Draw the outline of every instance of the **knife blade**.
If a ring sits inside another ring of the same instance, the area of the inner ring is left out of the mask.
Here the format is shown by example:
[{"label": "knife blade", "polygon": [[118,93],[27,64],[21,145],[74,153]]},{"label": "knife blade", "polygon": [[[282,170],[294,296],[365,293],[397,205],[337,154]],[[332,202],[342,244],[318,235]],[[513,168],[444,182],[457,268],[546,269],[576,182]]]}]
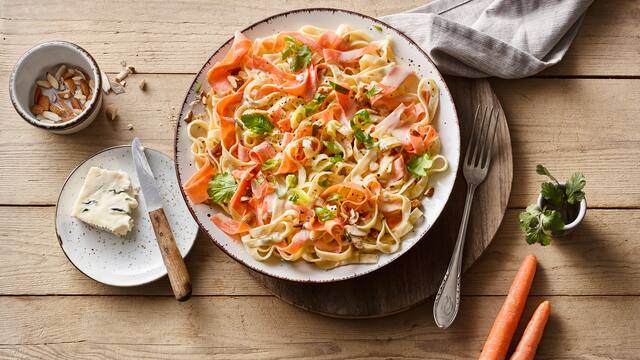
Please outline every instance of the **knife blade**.
[{"label": "knife blade", "polygon": [[139,181],[143,197],[154,231],[165,266],[167,270],[172,289],[177,300],[182,301],[188,300],[191,296],[191,286],[190,277],[183,259],[176,244],[169,222],[164,212],[162,198],[157,186],[153,173],[144,152],[144,148],[138,138],[134,138],[131,146],[134,168]]}]

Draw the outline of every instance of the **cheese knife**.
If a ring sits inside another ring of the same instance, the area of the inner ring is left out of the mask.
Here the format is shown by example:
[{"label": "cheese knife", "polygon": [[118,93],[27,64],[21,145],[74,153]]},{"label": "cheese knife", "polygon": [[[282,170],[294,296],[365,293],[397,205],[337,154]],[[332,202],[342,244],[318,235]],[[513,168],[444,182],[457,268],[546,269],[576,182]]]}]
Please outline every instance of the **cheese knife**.
[{"label": "cheese knife", "polygon": [[155,179],[144,152],[144,148],[138,138],[134,138],[131,146],[134,166],[140,185],[140,186],[155,234],[175,297],[179,301],[185,301],[189,299],[192,291],[190,277],[183,259],[176,244],[170,225],[163,209],[162,197],[157,187]]}]

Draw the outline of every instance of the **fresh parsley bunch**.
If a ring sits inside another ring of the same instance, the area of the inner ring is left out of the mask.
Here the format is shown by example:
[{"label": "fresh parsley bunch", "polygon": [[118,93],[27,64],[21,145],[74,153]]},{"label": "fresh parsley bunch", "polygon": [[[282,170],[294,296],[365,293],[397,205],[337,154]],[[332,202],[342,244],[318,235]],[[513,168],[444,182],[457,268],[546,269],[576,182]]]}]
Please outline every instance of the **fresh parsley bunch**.
[{"label": "fresh parsley bunch", "polygon": [[[552,182],[545,182],[541,184],[541,196],[550,204],[550,208],[545,207],[541,208],[536,204],[531,204],[520,214],[519,219],[520,227],[525,234],[525,238],[528,244],[540,243],[542,246],[550,244],[552,235],[562,230],[565,225],[565,220],[568,221],[567,216],[567,209],[569,205],[577,205],[584,199],[585,195],[583,190],[586,184],[586,180],[583,174],[579,173],[573,173],[563,187],[544,165],[538,164],[536,167],[536,174],[547,176]],[[562,214],[565,214],[564,219]]]}]

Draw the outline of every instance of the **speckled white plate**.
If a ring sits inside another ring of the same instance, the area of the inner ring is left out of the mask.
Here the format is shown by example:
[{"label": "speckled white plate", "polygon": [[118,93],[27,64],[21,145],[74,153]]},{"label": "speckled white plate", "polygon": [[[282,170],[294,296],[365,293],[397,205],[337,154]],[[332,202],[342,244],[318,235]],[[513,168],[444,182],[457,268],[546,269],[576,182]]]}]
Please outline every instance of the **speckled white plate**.
[{"label": "speckled white plate", "polygon": [[[139,182],[134,171],[130,146],[125,145],[105,149],[86,160],[73,170],[63,186],[58,200],[56,212],[56,231],[61,248],[70,261],[85,275],[99,282],[115,286],[132,286],[144,284],[155,280],[167,274],[141,192],[137,197],[139,205],[133,214],[135,225],[132,231],[122,238],[105,231],[94,228],[71,216],[72,209],[79,191],[90,168],[96,166],[110,170],[122,170],[130,175],[134,186],[139,187]],[[164,200],[164,209],[171,226],[178,247],[183,257],[187,255],[194,243],[197,234],[198,226],[190,214],[180,193],[173,162],[169,157],[158,151],[146,147],[145,152],[159,188]]]},{"label": "speckled white plate", "polygon": [[[267,36],[282,31],[294,31],[305,25],[314,25],[322,28],[335,29],[341,24],[347,24],[356,29],[364,30],[375,40],[381,40],[388,36],[392,39],[395,54],[398,62],[412,69],[421,76],[434,79],[440,90],[440,104],[434,122],[440,136],[442,145],[442,154],[448,159],[450,167],[448,171],[438,174],[432,178],[430,184],[435,187],[435,194],[430,198],[422,199],[425,216],[423,221],[417,224],[413,231],[404,238],[400,250],[391,254],[381,254],[376,264],[353,264],[339,267],[329,270],[323,270],[303,261],[292,263],[280,261],[260,262],[251,257],[242,246],[240,242],[226,235],[208,219],[220,210],[201,204],[188,204],[189,209],[205,234],[229,255],[242,264],[265,275],[292,281],[317,283],[339,281],[363,275],[385,266],[403,254],[419,241],[429,238],[425,235],[440,215],[451,194],[456,177],[460,153],[460,137],[457,113],[453,100],[444,80],[425,52],[406,35],[382,21],[360,14],[345,10],[321,8],[311,8],[291,11],[271,16],[246,28],[242,32],[251,39]],[[190,150],[191,145],[187,132],[187,127],[185,121],[178,121],[175,143],[175,158],[177,166],[178,179],[182,184],[194,174],[196,170]],[[196,83],[207,84],[207,71],[229,51],[233,38],[230,38],[227,42],[220,46],[196,76],[187,93],[181,112],[180,119],[191,109],[190,103],[196,99]],[[203,111],[200,107],[193,111]],[[382,31],[375,30],[378,26]]]}]

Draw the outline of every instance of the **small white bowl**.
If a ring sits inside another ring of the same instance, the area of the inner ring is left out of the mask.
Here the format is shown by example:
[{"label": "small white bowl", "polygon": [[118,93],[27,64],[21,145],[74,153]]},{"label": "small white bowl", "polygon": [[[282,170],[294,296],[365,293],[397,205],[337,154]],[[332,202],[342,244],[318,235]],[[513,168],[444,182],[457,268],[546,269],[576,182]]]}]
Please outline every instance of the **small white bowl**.
[{"label": "small white bowl", "polygon": [[[37,45],[29,50],[18,60],[10,76],[10,95],[12,104],[20,116],[27,122],[36,127],[48,130],[57,134],[68,134],[77,132],[85,128],[93,122],[101,110],[103,95],[101,89],[102,82],[99,68],[96,62],[88,52],[76,44],[64,41],[50,41]],[[93,79],[94,85],[92,90],[94,95],[88,102],[83,112],[71,120],[58,124],[45,123],[37,119],[30,109],[33,102],[33,96],[37,80],[42,78],[46,71],[61,64],[71,65],[82,70]]]},{"label": "small white bowl", "polygon": [[[587,207],[586,196],[580,203],[577,208],[576,218],[569,224],[565,224],[561,231],[560,231],[552,235],[560,237],[567,235],[573,231],[583,220],[586,214]],[[545,198],[540,193],[537,200],[537,205],[542,209],[545,205]],[[560,185],[564,191],[565,182],[559,182]]]}]

